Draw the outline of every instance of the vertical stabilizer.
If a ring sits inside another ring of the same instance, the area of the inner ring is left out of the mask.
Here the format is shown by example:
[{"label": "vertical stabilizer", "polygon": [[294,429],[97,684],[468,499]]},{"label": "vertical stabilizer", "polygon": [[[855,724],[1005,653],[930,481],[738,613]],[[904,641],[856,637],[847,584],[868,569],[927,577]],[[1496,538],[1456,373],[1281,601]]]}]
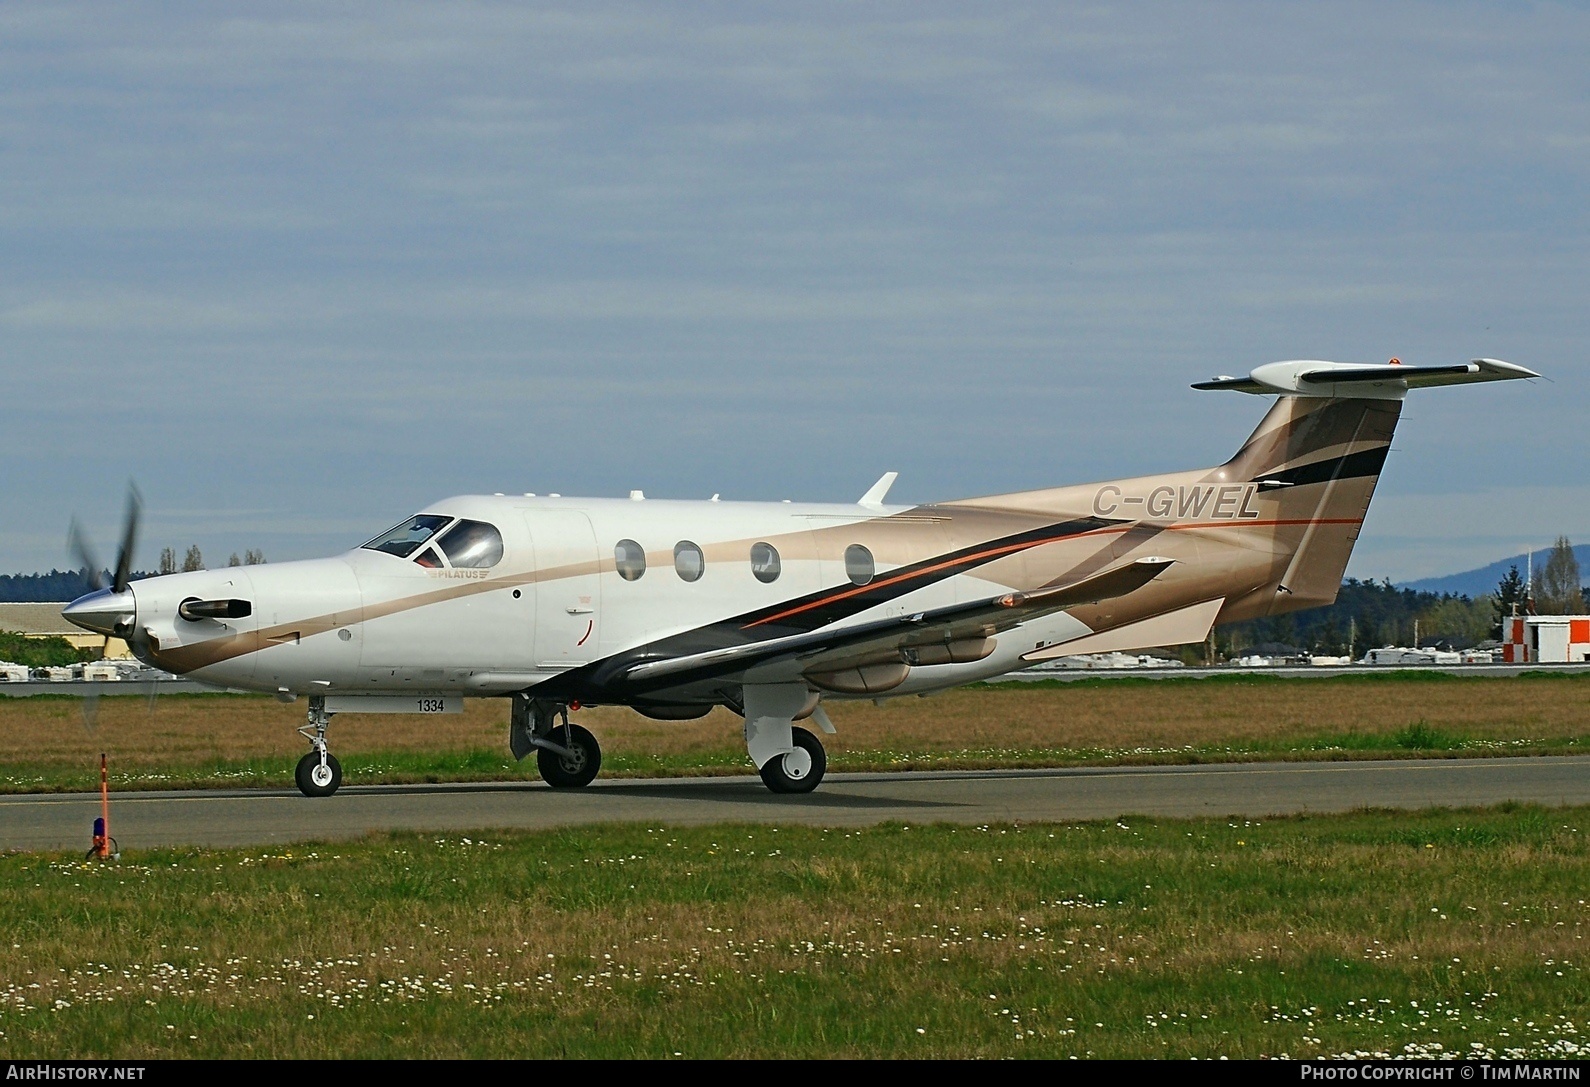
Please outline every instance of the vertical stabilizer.
[{"label": "vertical stabilizer", "polygon": [[1393,359],[1389,364],[1351,364],[1317,361],[1276,362],[1259,367],[1246,377],[1220,377],[1193,387],[1282,395],[1240,451],[1222,468],[1222,477],[1254,483],[1266,501],[1266,517],[1251,530],[1273,532],[1268,542],[1285,563],[1273,585],[1274,598],[1266,601],[1250,596],[1239,608],[1250,615],[1294,610],[1333,602],[1387,454],[1404,397],[1412,389],[1538,377],[1532,370],[1497,360],[1476,359],[1464,364],[1405,366]]},{"label": "vertical stabilizer", "polygon": [[1274,502],[1264,529],[1272,532],[1277,550],[1290,556],[1277,584],[1270,612],[1289,611],[1333,602],[1386,457],[1401,408],[1400,400],[1287,396],[1278,401],[1239,452],[1224,467],[1227,477],[1254,483]]}]

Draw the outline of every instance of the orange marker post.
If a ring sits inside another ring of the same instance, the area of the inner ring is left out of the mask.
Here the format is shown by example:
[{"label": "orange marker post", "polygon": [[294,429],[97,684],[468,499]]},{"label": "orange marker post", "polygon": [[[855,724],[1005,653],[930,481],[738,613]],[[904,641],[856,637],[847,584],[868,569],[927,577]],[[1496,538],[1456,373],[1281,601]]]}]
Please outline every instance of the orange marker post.
[{"label": "orange marker post", "polygon": [[109,816],[108,807],[108,765],[106,753],[101,754],[101,816],[95,822],[92,844],[90,855],[105,858],[110,856]]}]

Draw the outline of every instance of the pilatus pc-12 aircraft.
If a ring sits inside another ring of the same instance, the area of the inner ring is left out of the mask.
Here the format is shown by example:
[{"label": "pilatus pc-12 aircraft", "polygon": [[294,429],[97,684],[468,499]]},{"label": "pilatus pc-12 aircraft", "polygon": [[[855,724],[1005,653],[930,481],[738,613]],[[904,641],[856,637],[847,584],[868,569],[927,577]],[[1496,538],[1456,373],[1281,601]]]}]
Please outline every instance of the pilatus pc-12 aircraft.
[{"label": "pilatus pc-12 aircraft", "polygon": [[1517,365],[1483,359],[1450,366],[1283,361],[1193,387],[1280,396],[1232,458],[1212,468],[911,507],[885,504],[891,472],[854,505],[573,498],[557,496],[460,496],[435,503],[360,547],[332,558],[174,574],[128,583],[138,510],[129,513],[114,584],[72,602],[63,614],[82,628],[125,639],[143,662],[211,684],[308,698],[307,753],[297,768],[297,785],[310,797],[334,794],[342,772],[327,743],[327,726],[336,712],[459,713],[464,697],[500,697],[510,702],[510,748],[519,759],[535,750],[543,779],[557,788],[586,786],[600,769],[598,741],[568,716],[582,706],[623,705],[658,720],[698,719],[720,704],[743,716],[747,752],[771,791],[791,794],[815,789],[826,769],[824,746],[800,721],[834,732],[823,701],[927,694],[1062,656],[1201,642],[1215,625],[1333,602],[1409,389],[1539,376]]}]

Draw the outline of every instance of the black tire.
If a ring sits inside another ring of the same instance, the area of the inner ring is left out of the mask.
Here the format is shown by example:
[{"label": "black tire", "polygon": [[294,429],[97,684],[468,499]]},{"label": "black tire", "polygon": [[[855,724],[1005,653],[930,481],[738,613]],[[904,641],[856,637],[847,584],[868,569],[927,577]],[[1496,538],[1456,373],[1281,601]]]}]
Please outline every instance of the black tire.
[{"label": "black tire", "polygon": [[553,728],[547,738],[569,749],[574,757],[570,758],[544,748],[537,748],[537,765],[542,778],[553,788],[577,788],[586,786],[598,775],[601,762],[600,746],[595,738],[587,729],[572,723],[568,728]]},{"label": "black tire", "polygon": [[342,769],[336,757],[328,754],[326,760],[326,767],[330,774],[317,783],[317,772],[320,768],[320,758],[318,753],[312,751],[301,759],[297,765],[295,773],[296,785],[306,797],[327,797],[335,793],[340,786],[342,779]]},{"label": "black tire", "polygon": [[815,735],[804,728],[792,728],[792,740],[796,747],[802,749],[810,756],[811,762],[809,770],[799,778],[792,777],[787,771],[785,764],[785,756],[777,756],[766,763],[760,770],[760,776],[770,791],[782,794],[799,794],[812,792],[821,781],[826,771],[826,753],[821,743]]}]

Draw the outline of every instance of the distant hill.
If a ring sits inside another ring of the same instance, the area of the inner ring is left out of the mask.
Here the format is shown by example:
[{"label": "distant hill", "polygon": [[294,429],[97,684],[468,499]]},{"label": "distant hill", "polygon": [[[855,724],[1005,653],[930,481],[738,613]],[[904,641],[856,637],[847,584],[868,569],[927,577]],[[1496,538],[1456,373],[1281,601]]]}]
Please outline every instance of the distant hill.
[{"label": "distant hill", "polygon": [[[1516,564],[1521,574],[1526,573],[1530,559],[1528,553],[1521,553],[1516,556],[1504,559],[1483,567],[1459,573],[1399,583],[1399,587],[1425,592],[1450,593],[1472,597],[1493,592],[1510,567]],[[1590,545],[1579,545],[1574,548],[1575,556],[1586,579],[1590,581]],[[1536,569],[1541,569],[1549,555],[1549,548],[1533,552],[1533,562]]]}]

